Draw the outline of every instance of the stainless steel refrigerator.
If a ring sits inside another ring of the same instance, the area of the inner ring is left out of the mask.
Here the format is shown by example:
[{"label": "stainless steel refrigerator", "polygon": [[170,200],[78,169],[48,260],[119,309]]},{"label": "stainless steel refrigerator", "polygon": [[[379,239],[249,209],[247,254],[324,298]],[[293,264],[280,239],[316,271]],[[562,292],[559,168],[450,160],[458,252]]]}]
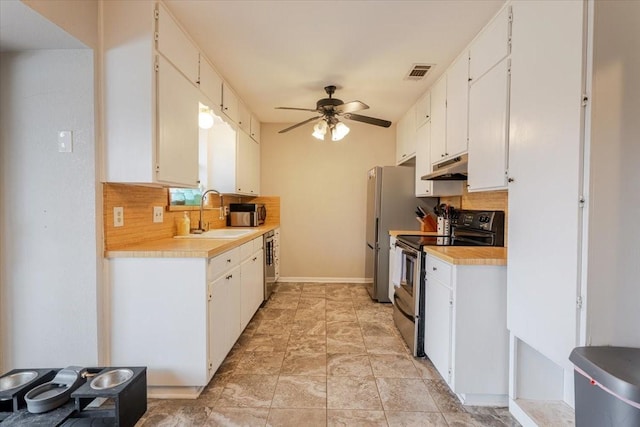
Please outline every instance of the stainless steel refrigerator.
[{"label": "stainless steel refrigerator", "polygon": [[388,297],[389,275],[389,230],[419,230],[419,224],[416,220],[416,206],[421,205],[430,211],[435,204],[437,199],[419,199],[415,197],[415,171],[413,167],[399,166],[375,167],[368,171],[366,219],[366,243],[365,276],[368,291],[372,299],[382,302],[390,302]]}]

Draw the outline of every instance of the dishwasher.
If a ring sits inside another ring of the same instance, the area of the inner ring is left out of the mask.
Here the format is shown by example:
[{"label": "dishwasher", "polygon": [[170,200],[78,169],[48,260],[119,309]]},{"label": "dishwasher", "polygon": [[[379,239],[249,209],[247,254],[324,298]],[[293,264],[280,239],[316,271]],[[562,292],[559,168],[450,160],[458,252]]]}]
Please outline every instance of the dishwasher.
[{"label": "dishwasher", "polygon": [[270,231],[264,234],[264,270],[265,274],[264,287],[264,301],[268,300],[274,288],[276,280],[275,269],[275,256],[274,235],[274,231]]}]

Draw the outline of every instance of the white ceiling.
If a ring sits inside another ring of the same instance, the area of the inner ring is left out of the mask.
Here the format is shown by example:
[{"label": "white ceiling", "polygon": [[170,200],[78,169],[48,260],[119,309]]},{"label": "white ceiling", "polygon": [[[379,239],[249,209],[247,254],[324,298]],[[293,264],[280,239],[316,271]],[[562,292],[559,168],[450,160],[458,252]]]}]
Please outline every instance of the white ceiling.
[{"label": "white ceiling", "polygon": [[0,51],[17,51],[37,49],[73,49],[86,48],[86,46],[54,24],[18,0],[0,0]]},{"label": "white ceiling", "polygon": [[[223,76],[262,122],[298,122],[312,117],[314,113],[274,110],[278,106],[314,108],[317,100],[326,96],[323,87],[329,84],[338,85],[335,97],[346,101],[359,100],[369,105],[370,109],[360,113],[396,122],[438,77],[497,11],[504,4],[504,0],[427,0],[401,1],[372,0],[312,1],[272,1],[256,0],[232,1],[166,0],[167,5]],[[414,63],[437,64],[422,82],[408,81],[403,78]]]}]

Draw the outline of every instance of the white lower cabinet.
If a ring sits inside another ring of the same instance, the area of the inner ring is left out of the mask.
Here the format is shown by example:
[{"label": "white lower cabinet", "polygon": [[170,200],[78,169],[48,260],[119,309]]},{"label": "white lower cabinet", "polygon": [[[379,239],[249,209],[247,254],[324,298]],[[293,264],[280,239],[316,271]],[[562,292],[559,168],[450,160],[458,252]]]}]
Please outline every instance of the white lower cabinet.
[{"label": "white lower cabinet", "polygon": [[167,398],[196,397],[213,376],[262,302],[263,298],[263,238],[261,236],[245,244],[250,255],[242,262],[241,247],[237,247],[215,257],[208,258],[110,258],[106,262],[109,281],[110,303],[109,321],[110,339],[110,364],[122,366],[146,366],[149,397]]},{"label": "white lower cabinet", "polygon": [[452,265],[428,253],[426,260],[426,311],[425,352],[454,393],[467,405],[506,405],[508,401],[508,332],[506,328],[506,266],[486,266]]},{"label": "white lower cabinet", "polygon": [[264,264],[263,260],[264,256],[263,247],[263,238],[261,237],[245,244],[241,247],[241,251],[249,255],[242,257],[240,268],[241,281],[240,285],[241,291],[241,321],[240,323],[242,331],[246,327],[264,300]]},{"label": "white lower cabinet", "polygon": [[240,252],[237,248],[208,260],[207,286],[209,291],[208,298],[208,349],[209,355],[208,370],[209,378],[211,378],[235,343],[242,331],[241,322],[241,272],[239,262]]}]

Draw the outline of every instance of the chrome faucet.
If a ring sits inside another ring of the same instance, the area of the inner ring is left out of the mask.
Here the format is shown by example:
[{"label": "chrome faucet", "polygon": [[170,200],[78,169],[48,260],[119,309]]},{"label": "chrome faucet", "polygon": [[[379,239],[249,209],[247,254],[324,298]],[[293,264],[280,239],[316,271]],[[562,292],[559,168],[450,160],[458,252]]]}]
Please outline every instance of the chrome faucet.
[{"label": "chrome faucet", "polygon": [[223,195],[218,191],[214,189],[209,189],[202,194],[200,206],[199,216],[198,229],[194,231],[196,231],[196,233],[205,231],[203,227],[202,217],[203,213],[203,207],[206,197],[210,193],[214,193],[218,194],[220,198],[220,202],[219,211],[219,219],[224,219],[225,215],[224,214],[224,206]]}]

